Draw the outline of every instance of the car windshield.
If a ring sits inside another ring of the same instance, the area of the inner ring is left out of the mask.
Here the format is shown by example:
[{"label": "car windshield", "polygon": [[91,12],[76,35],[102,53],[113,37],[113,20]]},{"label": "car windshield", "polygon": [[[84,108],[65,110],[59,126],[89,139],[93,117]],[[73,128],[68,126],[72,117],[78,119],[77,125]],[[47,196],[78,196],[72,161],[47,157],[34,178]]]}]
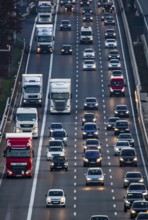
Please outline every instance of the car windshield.
[{"label": "car windshield", "polygon": [[119,110],[127,110],[127,107],[125,106],[117,106],[116,109]]},{"label": "car windshield", "polygon": [[88,64],[94,64],[94,61],[86,61],[83,63]]},{"label": "car windshield", "polygon": [[117,122],[117,126],[122,126],[127,127],[128,125],[128,123],[124,122]]},{"label": "car windshield", "polygon": [[133,150],[126,150],[122,151],[122,156],[135,156],[135,151]]},{"label": "car windshield", "polygon": [[90,53],[95,52],[91,49],[87,49],[83,52],[89,53],[90,51]]},{"label": "car windshield", "polygon": [[123,134],[119,136],[119,138],[128,139],[132,138],[130,134]]},{"label": "car windshield", "polygon": [[130,185],[129,188],[129,190],[145,190],[145,186],[143,185]]},{"label": "car windshield", "polygon": [[86,143],[86,145],[98,145],[99,144],[98,140],[87,140]]},{"label": "car windshield", "polygon": [[49,150],[51,152],[63,151],[62,150],[62,148],[57,147],[59,148],[54,147],[50,147]]},{"label": "car windshield", "polygon": [[141,178],[141,174],[139,173],[127,173],[126,176],[128,178]]},{"label": "car windshield", "polygon": [[127,141],[123,142],[118,142],[117,141],[116,146],[129,146],[129,142],[125,142]]},{"label": "car windshield", "polygon": [[48,145],[49,147],[52,146],[61,146],[62,145],[62,141],[56,141],[52,140],[54,141],[49,141]]},{"label": "car windshield", "polygon": [[147,220],[148,218],[148,213],[141,213],[137,216],[137,220]]},{"label": "car windshield", "polygon": [[85,155],[86,158],[96,157],[100,157],[100,155],[99,151],[88,151],[90,152],[86,152]]},{"label": "car windshield", "polygon": [[124,80],[112,80],[111,82],[111,86],[124,86]]},{"label": "car windshield", "polygon": [[6,154],[7,158],[30,158],[31,156],[31,152],[29,148],[23,149],[15,149],[9,148],[8,150],[7,148]]},{"label": "car windshield", "polygon": [[87,99],[86,102],[96,102],[96,99]]},{"label": "car windshield", "polygon": [[63,192],[61,191],[49,191],[49,196],[63,196]]},{"label": "car windshield", "polygon": [[84,130],[97,130],[96,125],[85,125],[84,128]]},{"label": "car windshield", "polygon": [[37,115],[34,113],[17,113],[16,116],[16,120],[19,121],[36,121],[37,119]]},{"label": "car windshield", "polygon": [[102,174],[101,170],[97,169],[93,169],[88,171],[88,175],[101,175]]},{"label": "car windshield", "polygon": [[62,125],[60,124],[51,124],[51,129],[62,129]]},{"label": "car windshield", "polygon": [[109,220],[109,218],[107,217],[100,217],[94,216],[96,217],[92,217],[91,220]]},{"label": "car windshield", "polygon": [[94,115],[92,114],[88,114],[84,115],[84,118],[94,118]]},{"label": "car windshield", "polygon": [[63,131],[55,131],[57,132],[53,132],[52,135],[54,137],[65,137],[65,132]]},{"label": "car windshield", "polygon": [[70,24],[70,22],[68,21],[62,21],[62,24]]},{"label": "car windshield", "polygon": [[55,160],[61,162],[65,160],[65,157],[61,156],[54,156],[52,160]]},{"label": "car windshield", "polygon": [[119,119],[113,118],[109,118],[109,120],[107,121],[111,122],[115,122]]},{"label": "car windshield", "polygon": [[40,91],[40,86],[36,85],[28,85],[24,87],[25,92],[28,93],[39,93]]},{"label": "car windshield", "polygon": [[143,197],[142,193],[128,193],[127,196],[128,199],[132,198],[143,199]]},{"label": "car windshield", "polygon": [[141,208],[139,207],[144,208],[148,208],[148,202],[136,202],[132,204],[134,205],[133,206],[136,208]]}]

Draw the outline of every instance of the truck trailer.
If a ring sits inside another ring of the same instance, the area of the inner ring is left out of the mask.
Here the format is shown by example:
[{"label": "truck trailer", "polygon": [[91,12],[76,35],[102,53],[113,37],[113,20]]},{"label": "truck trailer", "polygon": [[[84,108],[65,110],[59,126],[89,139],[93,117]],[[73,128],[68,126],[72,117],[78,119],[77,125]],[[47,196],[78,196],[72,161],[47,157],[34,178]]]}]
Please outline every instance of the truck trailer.
[{"label": "truck trailer", "polygon": [[43,74],[22,74],[22,102],[23,106],[28,105],[37,105],[42,106],[43,94]]},{"label": "truck trailer", "polygon": [[62,79],[58,78],[60,79],[51,79],[50,82],[49,96],[48,96],[50,100],[49,102],[50,104],[50,113],[58,113],[62,114],[67,113],[71,113],[71,100],[72,96],[71,87],[71,79]]},{"label": "truck trailer", "polygon": [[5,170],[6,174],[6,177],[32,177],[33,163],[33,157],[34,155],[32,143],[32,134],[30,133],[6,133],[6,148],[4,151],[4,155],[6,162]]}]

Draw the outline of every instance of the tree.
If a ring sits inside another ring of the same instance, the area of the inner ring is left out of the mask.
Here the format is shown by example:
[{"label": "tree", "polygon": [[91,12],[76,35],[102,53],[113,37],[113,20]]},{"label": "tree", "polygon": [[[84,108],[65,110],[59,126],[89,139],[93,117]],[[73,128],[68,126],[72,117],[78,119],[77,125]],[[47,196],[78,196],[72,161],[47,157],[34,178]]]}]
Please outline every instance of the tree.
[{"label": "tree", "polygon": [[0,46],[6,45],[9,44],[9,45],[13,43],[13,39],[14,33],[18,33],[21,32],[22,26],[22,22],[21,15],[17,7],[16,7],[19,0],[0,0],[0,36]]}]

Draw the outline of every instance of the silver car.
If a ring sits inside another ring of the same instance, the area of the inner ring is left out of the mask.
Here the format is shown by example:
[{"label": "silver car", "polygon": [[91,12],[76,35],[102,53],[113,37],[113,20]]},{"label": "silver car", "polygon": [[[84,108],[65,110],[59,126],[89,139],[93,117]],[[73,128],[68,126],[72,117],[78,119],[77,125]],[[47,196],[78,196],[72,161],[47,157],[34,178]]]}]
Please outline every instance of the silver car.
[{"label": "silver car", "polygon": [[66,196],[63,190],[61,189],[50,189],[46,195],[46,207],[58,207],[56,206],[62,207],[60,206],[65,207],[66,200]]},{"label": "silver car", "polygon": [[120,140],[125,141],[129,141],[130,144],[133,148],[134,146],[134,139],[131,133],[123,133],[119,134],[119,135],[117,139]]},{"label": "silver car", "polygon": [[96,62],[93,60],[85,60],[83,63],[83,70],[96,70]]},{"label": "silver car", "polygon": [[85,59],[89,58],[90,59],[94,59],[95,57],[95,51],[91,48],[86,48],[83,52],[83,58]]},{"label": "silver car", "polygon": [[119,60],[117,59],[111,59],[108,63],[108,69],[111,70],[121,69],[121,64]]},{"label": "silver car", "polygon": [[117,48],[117,43],[116,39],[106,39],[105,42],[105,48]]},{"label": "silver car", "polygon": [[115,145],[113,145],[114,149],[114,154],[115,156],[120,154],[121,150],[124,148],[130,147],[129,148],[131,147],[128,141],[117,141]]},{"label": "silver car", "polygon": [[85,173],[86,179],[86,186],[88,186],[90,184],[102,184],[100,185],[104,186],[104,175],[105,175],[102,170],[102,168],[95,167],[93,168],[88,168],[86,175]]},{"label": "silver car", "polygon": [[47,160],[52,160],[53,157],[57,155],[62,156],[64,156],[65,155],[64,148],[63,148],[60,146],[53,146],[55,147],[50,147],[48,148],[47,146]]}]

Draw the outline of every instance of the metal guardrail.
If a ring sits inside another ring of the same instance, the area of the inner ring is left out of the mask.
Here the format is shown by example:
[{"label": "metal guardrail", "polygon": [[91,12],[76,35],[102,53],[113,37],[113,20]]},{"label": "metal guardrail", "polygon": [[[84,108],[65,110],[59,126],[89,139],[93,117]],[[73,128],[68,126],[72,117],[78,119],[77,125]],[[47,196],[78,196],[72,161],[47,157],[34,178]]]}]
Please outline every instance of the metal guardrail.
[{"label": "metal guardrail", "polygon": [[20,72],[20,71],[22,64],[25,50],[26,44],[25,40],[24,43],[22,51],[21,58],[19,62],[19,64],[17,72],[15,79],[14,85],[12,90],[11,97],[8,97],[6,103],[5,108],[2,119],[0,125],[0,143],[1,143],[4,133],[6,125],[10,112],[10,110],[12,106],[15,99],[16,92],[16,88],[18,83],[18,79]]},{"label": "metal guardrail", "polygon": [[141,103],[140,96],[141,85],[139,76],[138,69],[134,52],[132,41],[128,24],[122,1],[123,0],[118,0],[119,7],[120,9],[123,22],[126,36],[127,40],[128,38],[127,42],[129,50],[130,58],[131,58],[131,62],[133,70],[135,82],[136,86],[135,97],[137,109],[138,115],[138,119],[141,131],[142,136],[144,141],[145,147],[146,145],[145,149],[148,156],[148,139],[146,130],[144,121],[142,107]]}]

